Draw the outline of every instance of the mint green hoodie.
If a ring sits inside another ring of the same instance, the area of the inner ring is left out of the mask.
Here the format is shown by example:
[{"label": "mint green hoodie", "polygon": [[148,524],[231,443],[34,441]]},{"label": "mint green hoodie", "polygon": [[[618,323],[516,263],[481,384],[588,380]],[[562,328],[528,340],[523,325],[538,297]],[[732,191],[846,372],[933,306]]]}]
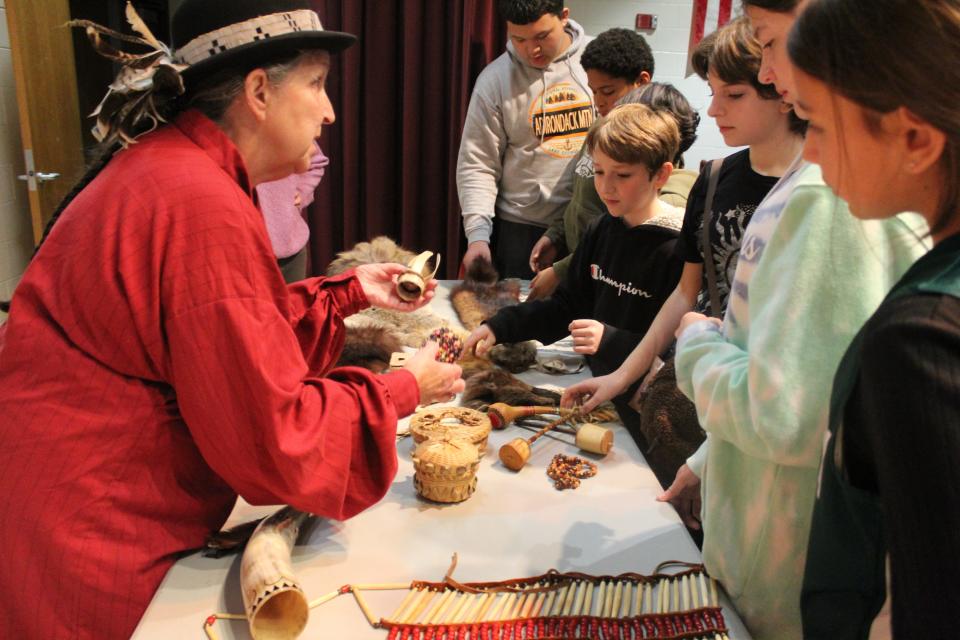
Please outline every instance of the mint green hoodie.
[{"label": "mint green hoodie", "polygon": [[831,385],[839,361],[854,335],[913,261],[926,251],[915,230],[901,217],[883,221],[857,221],[823,182],[818,167],[797,161],[758,207],[746,231],[722,330],[705,321],[692,325],[679,338],[676,361],[678,387],[695,402],[698,416],[709,437],[687,463],[702,480],[703,556],[708,569],[723,585],[756,640],[802,638],[799,600],[822,445],[826,431]]}]

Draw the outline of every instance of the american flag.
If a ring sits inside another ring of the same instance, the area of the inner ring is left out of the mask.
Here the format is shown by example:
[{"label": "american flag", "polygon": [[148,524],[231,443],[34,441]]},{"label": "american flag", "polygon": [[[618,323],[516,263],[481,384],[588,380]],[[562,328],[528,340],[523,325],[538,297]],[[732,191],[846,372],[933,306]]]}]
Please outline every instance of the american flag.
[{"label": "american flag", "polygon": [[693,4],[688,52],[687,77],[694,72],[690,63],[691,57],[697,45],[703,37],[730,21],[732,16],[733,0],[694,0]]}]

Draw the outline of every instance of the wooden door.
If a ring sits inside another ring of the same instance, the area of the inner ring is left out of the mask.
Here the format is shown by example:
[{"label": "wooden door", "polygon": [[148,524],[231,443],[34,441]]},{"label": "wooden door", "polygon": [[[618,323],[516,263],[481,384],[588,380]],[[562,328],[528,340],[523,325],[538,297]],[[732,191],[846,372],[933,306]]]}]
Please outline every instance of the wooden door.
[{"label": "wooden door", "polygon": [[46,223],[59,203],[84,173],[84,162],[73,47],[70,27],[64,25],[70,18],[69,0],[5,0],[26,170],[21,178],[27,181],[35,243],[39,241]]}]

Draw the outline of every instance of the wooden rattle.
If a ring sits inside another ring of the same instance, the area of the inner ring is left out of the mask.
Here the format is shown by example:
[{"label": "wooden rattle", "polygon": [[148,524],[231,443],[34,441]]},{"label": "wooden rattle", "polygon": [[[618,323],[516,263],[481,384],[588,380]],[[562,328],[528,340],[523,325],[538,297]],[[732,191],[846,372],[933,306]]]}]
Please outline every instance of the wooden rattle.
[{"label": "wooden rattle", "polygon": [[[543,435],[568,420],[572,416],[568,414],[548,424],[529,439],[516,438],[501,447],[499,451],[499,458],[507,468],[518,472],[525,465],[530,456],[532,444]],[[609,429],[593,423],[585,423],[577,429],[575,443],[578,448],[584,451],[604,456],[608,454],[613,445],[613,432]]]},{"label": "wooden rattle", "polygon": [[436,258],[433,271],[429,273],[427,263],[433,253],[429,251],[424,251],[409,262],[407,271],[399,276],[396,290],[399,297],[406,301],[415,301],[421,297],[428,281],[436,275],[440,262],[440,254],[436,254]]},{"label": "wooden rattle", "polygon": [[499,449],[499,457],[502,463],[508,468],[514,471],[520,471],[526,463],[530,456],[532,444],[543,435],[568,420],[570,416],[563,416],[558,419],[549,423],[543,428],[528,439],[516,438],[505,444]]},{"label": "wooden rattle", "polygon": [[563,409],[553,406],[529,406],[517,407],[509,405],[505,403],[495,403],[488,406],[487,413],[493,428],[499,430],[504,428],[519,418],[535,415],[548,414],[568,415],[574,411],[567,409]]}]

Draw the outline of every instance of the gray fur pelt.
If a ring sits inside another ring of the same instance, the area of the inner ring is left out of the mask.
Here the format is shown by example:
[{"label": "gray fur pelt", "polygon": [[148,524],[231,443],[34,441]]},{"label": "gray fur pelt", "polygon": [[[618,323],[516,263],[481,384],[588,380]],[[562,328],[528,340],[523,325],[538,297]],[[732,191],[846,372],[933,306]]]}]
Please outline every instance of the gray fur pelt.
[{"label": "gray fur pelt", "polygon": [[407,265],[416,254],[397,245],[395,241],[385,236],[379,236],[368,242],[360,242],[351,249],[340,252],[337,256],[328,266],[326,270],[326,276],[337,275],[360,265],[390,262]]},{"label": "gray fur pelt", "polygon": [[349,342],[351,332],[359,329],[372,327],[385,329],[389,329],[403,345],[417,349],[423,346],[427,339],[434,330],[447,325],[446,321],[424,308],[408,313],[378,308],[369,308],[345,319]]},{"label": "gray fur pelt", "polygon": [[[338,364],[360,366],[379,372],[389,365],[390,354],[404,346],[420,348],[435,329],[446,325],[445,321],[425,308],[408,313],[371,307],[345,319],[347,331],[344,351]],[[360,265],[388,262],[406,264],[414,257],[414,253],[397,245],[393,240],[385,236],[379,236],[368,242],[361,242],[351,249],[339,253],[337,258],[329,264],[325,272],[329,276],[337,275]]]}]

